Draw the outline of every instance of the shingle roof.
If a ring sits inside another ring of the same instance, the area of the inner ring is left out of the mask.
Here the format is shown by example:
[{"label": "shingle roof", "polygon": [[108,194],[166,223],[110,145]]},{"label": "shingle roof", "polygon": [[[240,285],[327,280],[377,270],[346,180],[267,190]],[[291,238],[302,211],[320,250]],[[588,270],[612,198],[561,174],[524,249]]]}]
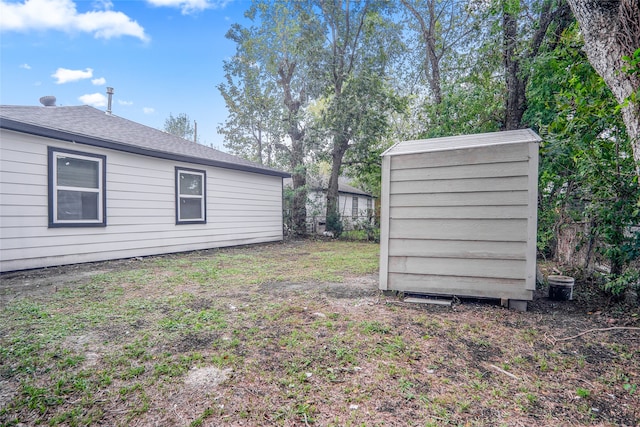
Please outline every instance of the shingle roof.
[{"label": "shingle roof", "polygon": [[[343,178],[339,178],[338,185],[338,191],[341,193],[345,193],[365,196],[372,197],[371,194],[347,184]],[[329,185],[322,180],[319,180],[313,177],[307,177],[307,184],[310,190],[315,191],[327,191]],[[293,183],[291,178],[286,178],[283,182],[285,187],[292,187]]]},{"label": "shingle roof", "polygon": [[288,177],[288,173],[269,168],[241,158],[173,135],[102,111],[89,106],[43,107],[39,106],[18,106],[0,105],[0,128],[52,138],[150,156],[185,162],[240,170],[275,176]]}]

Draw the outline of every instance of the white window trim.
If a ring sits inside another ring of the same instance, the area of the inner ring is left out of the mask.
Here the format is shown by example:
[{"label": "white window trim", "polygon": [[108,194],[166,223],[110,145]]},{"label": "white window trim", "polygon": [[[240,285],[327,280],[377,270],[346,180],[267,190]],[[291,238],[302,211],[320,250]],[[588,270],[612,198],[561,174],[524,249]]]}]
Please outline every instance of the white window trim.
[{"label": "white window trim", "polygon": [[[206,171],[202,170],[197,170],[186,168],[176,167],[175,179],[176,205],[176,224],[183,224],[206,223]],[[192,175],[199,175],[202,179],[202,195],[196,195],[180,194],[180,183],[179,181],[181,172]],[[200,218],[194,219],[181,219],[181,207],[180,200],[181,198],[201,199],[201,214]]]},{"label": "white window trim", "polygon": [[352,219],[357,219],[359,216],[359,197],[357,196],[352,196]]},{"label": "white window trim", "polygon": [[[102,155],[74,152],[50,147],[50,185],[51,189],[50,194],[50,202],[51,206],[49,222],[51,227],[60,226],[71,226],[75,225],[82,226],[106,226],[104,203],[105,203],[105,167],[106,157]],[[58,190],[89,192],[94,192],[98,194],[98,219],[78,219],[66,220],[58,219]],[[57,183],[58,172],[57,163],[58,158],[73,158],[95,162],[98,164],[98,188],[59,186]]]}]

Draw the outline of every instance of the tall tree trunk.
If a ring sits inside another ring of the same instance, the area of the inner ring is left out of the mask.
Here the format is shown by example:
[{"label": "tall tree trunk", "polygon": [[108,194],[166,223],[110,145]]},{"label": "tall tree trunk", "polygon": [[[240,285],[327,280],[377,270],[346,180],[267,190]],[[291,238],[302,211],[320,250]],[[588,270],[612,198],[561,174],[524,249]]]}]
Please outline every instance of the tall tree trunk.
[{"label": "tall tree trunk", "polygon": [[292,139],[291,161],[293,189],[294,193],[292,203],[292,214],[293,230],[296,235],[306,235],[306,205],[307,199],[306,176],[306,168],[304,162],[304,152],[301,135],[294,130],[289,132],[289,136],[294,135],[297,140]]},{"label": "tall tree trunk", "polygon": [[550,27],[555,23],[555,30],[556,34],[551,36],[551,44],[555,42],[562,30],[568,26],[571,21],[568,5],[563,1],[555,2],[551,0],[544,0],[541,5],[539,13],[536,19],[537,28],[526,45],[522,45],[518,40],[518,21],[520,12],[516,3],[504,0],[502,4],[503,10],[503,46],[506,90],[504,128],[508,130],[519,129],[523,127],[522,120],[527,107],[526,89],[530,76],[526,66],[522,65],[535,58],[539,53]]},{"label": "tall tree trunk", "polygon": [[418,22],[420,27],[421,36],[425,44],[424,71],[433,98],[434,104],[438,105],[442,103],[440,60],[442,54],[438,55],[437,50],[436,29],[439,24],[436,14],[436,2],[433,0],[428,0],[426,4],[428,11],[428,20],[415,8],[411,1],[407,0],[401,0],[402,3]]},{"label": "tall tree trunk", "polygon": [[284,96],[284,103],[288,111],[288,126],[287,134],[291,140],[291,158],[292,178],[294,195],[292,203],[292,214],[293,230],[295,234],[300,235],[306,234],[306,203],[307,199],[306,178],[306,166],[304,160],[304,131],[300,129],[300,125],[298,117],[299,111],[305,94],[301,92],[296,100],[293,95],[291,85],[292,80],[296,66],[296,62],[285,62],[279,65],[278,74],[279,78],[278,83],[282,88]]},{"label": "tall tree trunk", "polygon": [[504,126],[506,130],[512,130],[521,128],[521,123],[524,113],[526,105],[525,89],[526,85],[524,78],[521,73],[520,66],[520,59],[517,53],[518,37],[518,23],[517,12],[510,10],[503,10],[503,33],[504,59],[506,86],[507,92],[505,110],[505,119]]},{"label": "tall tree trunk", "polygon": [[[354,74],[357,61],[358,50],[364,30],[365,21],[370,4],[368,0],[363,0],[364,6],[355,16],[351,16],[353,1],[347,0],[343,2],[333,2],[333,7],[343,8],[340,13],[336,13],[329,7],[332,2],[320,1],[327,20],[331,43],[331,71],[335,105],[339,106],[342,102],[343,92],[343,87],[349,76]],[[331,221],[339,220],[338,203],[338,181],[344,156],[349,147],[351,135],[345,128],[355,126],[347,120],[345,125],[342,117],[338,122],[343,124],[334,125],[332,131],[334,136],[332,154],[332,167],[327,191],[326,210],[327,230],[336,232],[335,223]],[[342,21],[340,24],[336,18]]]},{"label": "tall tree trunk", "polygon": [[348,148],[349,138],[343,135],[342,135],[335,138],[332,153],[332,163],[331,174],[329,180],[327,192],[327,199],[326,222],[328,231],[337,232],[339,227],[336,227],[335,221],[338,221],[340,218],[338,202],[339,200],[339,177],[344,155]]},{"label": "tall tree trunk", "polygon": [[259,161],[259,164],[264,165],[263,156],[262,129],[258,129],[257,144],[256,149],[257,153],[257,157]]},{"label": "tall tree trunk", "polygon": [[[585,42],[584,49],[591,65],[604,80],[622,107],[621,111],[628,135],[632,142],[634,159],[640,164],[640,102],[626,102],[633,93],[637,93],[640,87],[640,76],[627,74],[623,70],[624,62],[621,58],[626,55],[630,56],[636,49],[640,48],[640,0],[567,0],[581,28]],[[640,167],[636,171],[640,176]]]}]

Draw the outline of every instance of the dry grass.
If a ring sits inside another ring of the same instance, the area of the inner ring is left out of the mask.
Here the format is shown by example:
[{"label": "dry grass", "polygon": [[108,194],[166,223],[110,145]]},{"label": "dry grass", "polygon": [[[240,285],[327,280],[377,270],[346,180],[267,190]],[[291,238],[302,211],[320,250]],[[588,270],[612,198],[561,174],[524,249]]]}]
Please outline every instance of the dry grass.
[{"label": "dry grass", "polygon": [[[377,292],[378,246],[364,243],[301,241],[70,267],[3,276],[0,339],[0,424],[5,425],[146,425],[417,426],[511,426],[640,425],[640,332],[627,330],[594,332],[566,341],[556,341],[588,329],[610,326],[612,315],[586,313],[572,303],[536,302],[527,314],[509,311],[493,305],[465,303],[448,308],[407,304]],[[626,317],[637,327],[637,312]]]}]

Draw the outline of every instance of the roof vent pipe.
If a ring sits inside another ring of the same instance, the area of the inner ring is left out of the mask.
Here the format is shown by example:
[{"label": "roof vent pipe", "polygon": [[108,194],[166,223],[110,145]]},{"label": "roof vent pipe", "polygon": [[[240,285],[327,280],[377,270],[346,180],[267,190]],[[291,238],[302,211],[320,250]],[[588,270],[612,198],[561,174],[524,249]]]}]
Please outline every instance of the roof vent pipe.
[{"label": "roof vent pipe", "polygon": [[44,96],[38,99],[43,106],[47,107],[50,107],[55,106],[56,101],[56,97],[54,96]]},{"label": "roof vent pipe", "polygon": [[108,101],[106,114],[112,114],[112,97],[114,93],[114,89],[111,87],[107,87],[106,90],[106,92],[108,96]]}]

